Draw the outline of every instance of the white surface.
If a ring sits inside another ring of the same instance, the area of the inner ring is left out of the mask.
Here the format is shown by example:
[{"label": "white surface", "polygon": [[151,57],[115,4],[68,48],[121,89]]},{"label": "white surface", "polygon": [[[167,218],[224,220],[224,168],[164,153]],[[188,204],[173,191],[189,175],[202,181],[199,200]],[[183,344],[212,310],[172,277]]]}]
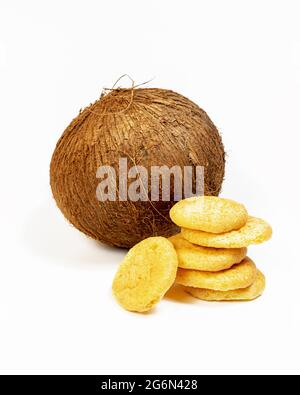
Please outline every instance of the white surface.
[{"label": "white surface", "polygon": [[[91,1],[0,1],[1,206],[0,339],[0,372],[22,373],[300,373],[299,317],[299,219],[300,51],[299,1]],[[134,315],[121,310],[110,295],[111,281],[124,251],[103,247],[85,237],[66,223],[52,200],[49,185],[48,167],[55,144],[61,133],[78,111],[99,96],[103,86],[110,86],[122,73],[129,73],[138,83],[156,77],[150,85],[172,89],[186,95],[205,109],[222,132],[228,155],[226,178],[222,194],[245,203],[251,213],[269,220],[275,229],[272,242],[250,249],[250,255],[267,275],[268,287],[263,297],[253,303],[231,304],[208,304],[188,298],[178,301],[168,298],[162,301],[151,315]]]}]

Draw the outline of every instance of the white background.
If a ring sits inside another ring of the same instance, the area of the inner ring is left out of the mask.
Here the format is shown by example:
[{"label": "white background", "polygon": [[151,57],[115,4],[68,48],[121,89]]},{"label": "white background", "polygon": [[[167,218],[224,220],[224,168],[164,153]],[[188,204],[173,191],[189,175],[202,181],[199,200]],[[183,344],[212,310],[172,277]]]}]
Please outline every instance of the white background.
[{"label": "white background", "polygon": [[[175,1],[89,1],[8,1],[0,0],[0,161],[1,191],[0,244],[0,369],[2,373],[223,373],[300,373],[300,329],[299,306],[300,299],[299,219],[300,53],[300,1]],[[156,77],[149,86],[170,88],[192,99],[205,109],[222,133],[228,156],[226,176],[222,195],[245,203],[251,214],[267,219],[274,227],[274,236],[271,242],[250,249],[250,255],[267,276],[268,285],[265,295],[255,302],[238,304],[208,304],[172,292],[152,313],[145,315],[132,314],[122,310],[111,297],[111,282],[124,251],[104,247],[82,235],[65,221],[53,202],[49,186],[49,162],[56,142],[64,129],[81,108],[98,98],[103,87],[109,87],[123,73],[129,73],[137,83]]]}]

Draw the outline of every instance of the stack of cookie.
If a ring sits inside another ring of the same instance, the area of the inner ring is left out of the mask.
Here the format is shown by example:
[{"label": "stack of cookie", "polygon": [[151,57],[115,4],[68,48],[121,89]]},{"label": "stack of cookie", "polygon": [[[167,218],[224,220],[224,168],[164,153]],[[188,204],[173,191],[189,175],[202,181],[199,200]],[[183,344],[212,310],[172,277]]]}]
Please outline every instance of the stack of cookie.
[{"label": "stack of cookie", "polygon": [[246,209],[243,205],[231,200],[208,196],[184,199],[174,205],[170,211],[170,216],[173,222],[182,228],[181,233],[170,238],[177,252],[179,264],[176,281],[186,287],[187,292],[199,299],[212,301],[235,300],[254,300],[263,293],[265,286],[265,277],[256,267],[255,263],[247,255],[247,247],[252,244],[259,244],[269,239],[272,234],[271,226],[261,219],[249,216]]}]

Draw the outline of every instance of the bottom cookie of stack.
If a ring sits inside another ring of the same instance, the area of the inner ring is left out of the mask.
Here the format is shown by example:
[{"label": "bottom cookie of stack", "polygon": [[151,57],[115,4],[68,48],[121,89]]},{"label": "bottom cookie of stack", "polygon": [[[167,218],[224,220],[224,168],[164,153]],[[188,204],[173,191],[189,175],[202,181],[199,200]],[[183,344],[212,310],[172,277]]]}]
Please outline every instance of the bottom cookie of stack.
[{"label": "bottom cookie of stack", "polygon": [[206,301],[250,301],[256,299],[262,295],[265,289],[266,282],[265,277],[261,271],[257,270],[256,278],[253,284],[246,288],[224,291],[220,291],[211,289],[207,289],[190,287],[185,287],[185,291],[195,298],[200,299]]}]

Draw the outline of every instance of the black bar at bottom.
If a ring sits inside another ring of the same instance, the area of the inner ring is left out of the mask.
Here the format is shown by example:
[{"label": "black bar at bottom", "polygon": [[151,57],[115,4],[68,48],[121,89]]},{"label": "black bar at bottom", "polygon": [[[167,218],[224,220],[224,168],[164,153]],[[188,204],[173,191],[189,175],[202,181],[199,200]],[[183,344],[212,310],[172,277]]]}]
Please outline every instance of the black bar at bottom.
[{"label": "black bar at bottom", "polygon": [[45,390],[55,393],[62,390],[66,390],[68,394],[80,392],[84,394],[95,393],[112,393],[119,391],[130,394],[141,392],[159,391],[163,391],[164,393],[178,391],[178,392],[187,391],[194,393],[200,390],[200,376],[202,382],[202,376],[190,375],[125,375],[69,375],[71,376],[63,375],[36,375],[22,375],[18,376],[0,376],[0,387],[5,388],[6,384],[14,392],[19,391],[24,392],[29,390],[31,394],[36,392],[41,393]]}]

